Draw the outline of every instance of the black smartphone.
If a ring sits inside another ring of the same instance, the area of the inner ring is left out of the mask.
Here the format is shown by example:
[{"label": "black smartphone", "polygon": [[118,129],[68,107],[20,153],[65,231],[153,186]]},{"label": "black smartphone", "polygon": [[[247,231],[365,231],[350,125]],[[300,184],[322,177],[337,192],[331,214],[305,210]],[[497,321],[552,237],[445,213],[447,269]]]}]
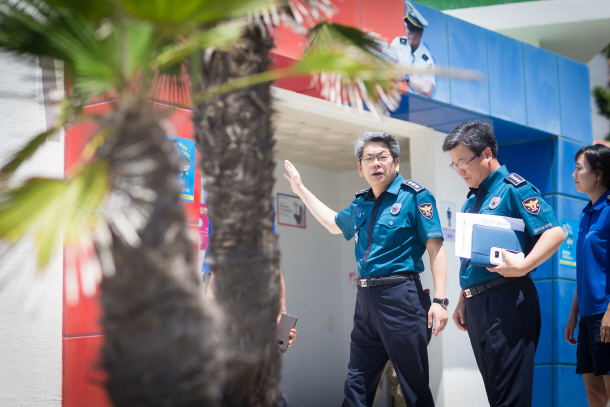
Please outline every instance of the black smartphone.
[{"label": "black smartphone", "polygon": [[278,344],[279,348],[282,352],[286,351],[288,347],[288,343],[290,339],[290,333],[292,329],[296,326],[297,317],[284,313],[282,313],[277,329],[278,333]]}]

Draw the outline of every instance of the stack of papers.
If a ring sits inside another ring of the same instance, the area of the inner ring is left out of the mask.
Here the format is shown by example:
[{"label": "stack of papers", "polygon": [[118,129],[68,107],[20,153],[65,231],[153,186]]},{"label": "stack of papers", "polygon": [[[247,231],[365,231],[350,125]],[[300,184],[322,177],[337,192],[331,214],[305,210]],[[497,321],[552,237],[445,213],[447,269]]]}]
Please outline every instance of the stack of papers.
[{"label": "stack of papers", "polygon": [[456,213],[455,256],[470,259],[472,250],[472,233],[474,225],[481,225],[503,229],[507,229],[524,232],[525,226],[522,219],[493,215],[462,213]]}]

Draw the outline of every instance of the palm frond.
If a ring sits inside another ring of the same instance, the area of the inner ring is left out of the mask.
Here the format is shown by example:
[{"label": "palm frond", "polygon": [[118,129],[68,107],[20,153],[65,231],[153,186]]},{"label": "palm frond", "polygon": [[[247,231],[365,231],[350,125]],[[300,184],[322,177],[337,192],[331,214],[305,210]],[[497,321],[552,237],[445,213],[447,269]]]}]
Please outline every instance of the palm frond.
[{"label": "palm frond", "polygon": [[168,29],[184,32],[190,32],[193,27],[206,26],[233,19],[247,16],[258,11],[278,4],[279,0],[182,0],[178,4],[172,0],[157,0],[153,1],[145,0],[117,0],[132,17],[152,22]]},{"label": "palm frond", "polygon": [[73,178],[66,180],[39,178],[30,179],[22,185],[3,194],[0,200],[0,238],[12,242],[20,240],[28,233],[35,235],[39,268],[44,270],[57,246],[59,238],[63,232],[64,240],[67,245],[76,244],[91,232],[101,220],[98,211],[109,191],[108,166],[104,161],[98,161],[86,166]]},{"label": "palm frond", "polygon": [[50,136],[60,129],[56,127],[41,133],[33,138],[26,146],[16,153],[14,157],[5,165],[0,170],[0,178],[5,178],[14,172],[22,163],[33,155],[37,150]]},{"label": "palm frond", "polygon": [[69,10],[76,14],[81,16],[90,21],[98,21],[112,16],[115,10],[113,4],[107,0],[42,0],[50,6],[56,9],[64,8]]},{"label": "palm frond", "polygon": [[116,24],[109,20],[105,20],[98,23],[89,21],[81,15],[72,13],[69,9],[53,9],[43,17],[35,17],[17,7],[6,6],[0,9],[0,49],[33,56],[45,56],[64,61],[74,84],[73,91],[85,100],[102,95],[115,89],[127,89],[128,85],[142,78],[150,76],[149,67],[160,35],[152,24],[140,21],[122,21]]},{"label": "palm frond", "polygon": [[181,63],[191,55],[199,52],[203,49],[211,47],[221,50],[226,50],[229,46],[240,42],[242,32],[246,21],[240,20],[236,20],[214,26],[206,30],[197,30],[180,42],[169,44],[156,58],[151,61],[151,66],[154,70],[158,68],[165,69]]}]

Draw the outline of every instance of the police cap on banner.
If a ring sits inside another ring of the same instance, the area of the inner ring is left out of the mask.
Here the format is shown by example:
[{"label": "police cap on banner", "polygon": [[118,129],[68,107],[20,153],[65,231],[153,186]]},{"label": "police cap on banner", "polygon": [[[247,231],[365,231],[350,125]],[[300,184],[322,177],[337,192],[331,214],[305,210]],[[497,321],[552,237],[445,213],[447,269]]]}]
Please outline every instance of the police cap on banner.
[{"label": "police cap on banner", "polygon": [[405,1],[406,9],[406,15],[404,18],[405,23],[410,27],[408,28],[413,28],[419,30],[423,30],[423,28],[428,26],[428,22],[414,7],[409,1]]}]

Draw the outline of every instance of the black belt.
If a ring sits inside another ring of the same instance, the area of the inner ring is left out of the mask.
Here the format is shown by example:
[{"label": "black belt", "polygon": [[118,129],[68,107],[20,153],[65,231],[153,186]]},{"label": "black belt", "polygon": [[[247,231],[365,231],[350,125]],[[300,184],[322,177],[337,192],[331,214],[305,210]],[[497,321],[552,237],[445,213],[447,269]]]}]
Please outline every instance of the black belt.
[{"label": "black belt", "polygon": [[375,277],[358,279],[357,282],[358,286],[363,287],[372,287],[386,285],[398,284],[407,281],[420,280],[420,275],[416,272],[401,272],[400,274],[384,276],[382,277]]},{"label": "black belt", "polygon": [[528,277],[529,279],[530,275],[528,273],[526,276],[514,278],[500,277],[481,284],[473,286],[465,290],[464,290],[463,294],[464,298],[470,298],[509,282],[514,281],[520,278]]}]

